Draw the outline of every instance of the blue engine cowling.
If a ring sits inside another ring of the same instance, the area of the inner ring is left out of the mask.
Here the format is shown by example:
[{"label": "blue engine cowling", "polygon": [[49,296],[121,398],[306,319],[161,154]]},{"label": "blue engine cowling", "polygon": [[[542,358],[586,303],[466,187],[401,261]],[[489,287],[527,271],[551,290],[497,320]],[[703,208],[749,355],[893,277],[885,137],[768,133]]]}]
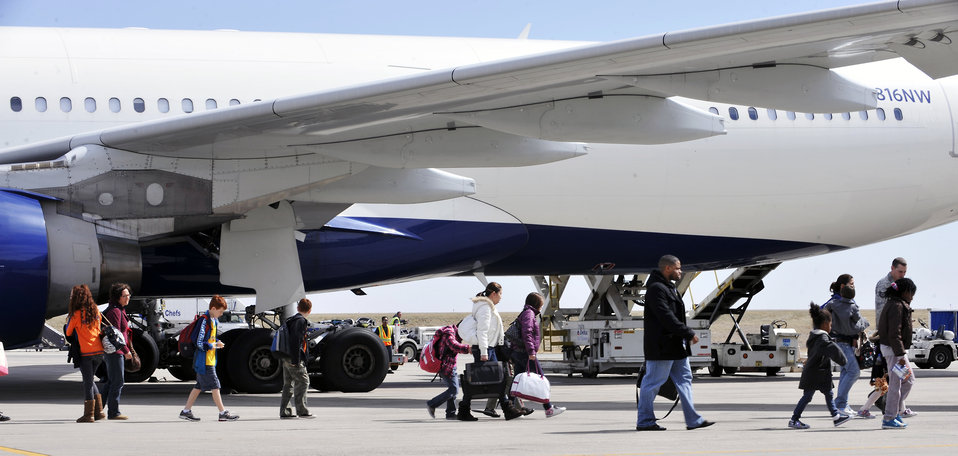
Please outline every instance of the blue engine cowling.
[{"label": "blue engine cowling", "polygon": [[16,348],[37,343],[44,324],[49,293],[50,280],[49,273],[49,254],[46,227],[41,205],[36,197],[0,190],[0,316],[0,339],[6,348]]}]

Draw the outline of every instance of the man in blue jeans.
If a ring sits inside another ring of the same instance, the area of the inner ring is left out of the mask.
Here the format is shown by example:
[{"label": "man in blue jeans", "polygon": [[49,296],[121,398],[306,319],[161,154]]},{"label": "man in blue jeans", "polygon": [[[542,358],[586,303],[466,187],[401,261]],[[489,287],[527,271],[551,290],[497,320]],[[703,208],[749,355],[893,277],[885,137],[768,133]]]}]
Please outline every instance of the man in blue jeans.
[{"label": "man in blue jeans", "polygon": [[641,383],[636,426],[636,431],[661,431],[667,429],[657,424],[652,403],[661,386],[670,378],[675,384],[681,401],[687,429],[691,430],[711,426],[714,422],[706,420],[695,411],[691,386],[692,374],[687,357],[689,353],[689,343],[698,343],[698,338],[686,324],[684,304],[673,282],[681,278],[681,264],[677,256],[665,255],[659,261],[657,270],[653,270],[648,281],[645,300],[644,329],[645,374]]}]

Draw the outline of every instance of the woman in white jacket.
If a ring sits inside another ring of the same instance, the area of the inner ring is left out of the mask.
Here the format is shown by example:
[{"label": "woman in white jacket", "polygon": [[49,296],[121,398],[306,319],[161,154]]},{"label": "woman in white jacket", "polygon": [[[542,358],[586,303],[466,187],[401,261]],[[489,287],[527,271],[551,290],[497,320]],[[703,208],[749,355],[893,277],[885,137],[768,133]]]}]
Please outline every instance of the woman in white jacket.
[{"label": "woman in white jacket", "polygon": [[[495,347],[504,344],[504,330],[502,320],[497,310],[496,306],[501,299],[502,289],[501,285],[495,282],[490,282],[484,291],[479,293],[472,300],[474,304],[471,315],[475,320],[475,332],[468,328],[469,324],[460,325],[460,333],[464,343],[472,344],[472,352],[475,362],[486,361],[497,361]],[[471,415],[471,396],[464,391],[464,396],[458,411],[458,419],[464,421],[473,421],[478,420]],[[499,401],[507,420],[522,416],[522,413],[515,408],[512,402],[508,400],[505,389]],[[483,413],[489,416],[498,417],[494,410],[496,399],[490,399]]]}]

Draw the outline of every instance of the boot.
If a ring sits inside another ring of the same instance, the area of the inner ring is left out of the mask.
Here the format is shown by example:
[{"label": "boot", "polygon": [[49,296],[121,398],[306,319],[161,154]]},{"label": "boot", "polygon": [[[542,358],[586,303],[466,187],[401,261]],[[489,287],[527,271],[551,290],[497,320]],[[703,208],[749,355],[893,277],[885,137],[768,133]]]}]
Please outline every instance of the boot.
[{"label": "boot", "polygon": [[458,410],[457,419],[461,421],[478,421],[478,419],[470,414],[471,409],[470,404],[461,403]]},{"label": "boot", "polygon": [[519,417],[524,416],[523,412],[515,407],[512,401],[502,401],[502,408],[506,421],[511,420]]},{"label": "boot", "polygon": [[522,412],[523,416],[527,416],[533,413],[534,409],[524,407],[522,402],[518,397],[514,397],[516,398],[513,398],[513,402],[516,408],[521,412]]},{"label": "boot", "polygon": [[103,406],[102,397],[100,394],[96,394],[94,401],[94,420],[101,420],[106,418],[106,416],[103,412]]},{"label": "boot", "polygon": [[84,414],[75,421],[79,423],[92,422],[95,422],[94,415],[95,400],[84,400]]}]

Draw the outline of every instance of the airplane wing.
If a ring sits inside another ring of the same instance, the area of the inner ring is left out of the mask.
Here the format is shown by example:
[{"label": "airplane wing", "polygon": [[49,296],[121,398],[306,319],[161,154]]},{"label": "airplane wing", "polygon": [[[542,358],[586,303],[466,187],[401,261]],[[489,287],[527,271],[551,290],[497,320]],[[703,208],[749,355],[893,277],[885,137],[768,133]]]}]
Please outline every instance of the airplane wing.
[{"label": "airplane wing", "polygon": [[[425,72],[421,74],[106,129],[0,151],[0,163],[51,161],[82,145],[94,145],[163,157],[213,159],[278,158],[317,153],[342,160],[387,168],[518,166],[577,156],[582,150],[563,144],[574,141],[593,142],[654,143],[682,141],[723,133],[715,117],[667,100],[672,95],[808,112],[838,112],[875,107],[873,90],[840,78],[828,69],[901,56],[934,78],[958,74],[958,2],[951,0],[891,1],[656,35],[503,60]],[[645,113],[666,113],[672,121],[664,134],[659,124],[643,129],[621,120],[630,109]],[[562,106],[566,114],[554,114],[552,129],[539,124],[544,112]],[[639,103],[625,103],[613,95],[642,97]],[[490,157],[488,150],[497,148],[510,152]]]}]

